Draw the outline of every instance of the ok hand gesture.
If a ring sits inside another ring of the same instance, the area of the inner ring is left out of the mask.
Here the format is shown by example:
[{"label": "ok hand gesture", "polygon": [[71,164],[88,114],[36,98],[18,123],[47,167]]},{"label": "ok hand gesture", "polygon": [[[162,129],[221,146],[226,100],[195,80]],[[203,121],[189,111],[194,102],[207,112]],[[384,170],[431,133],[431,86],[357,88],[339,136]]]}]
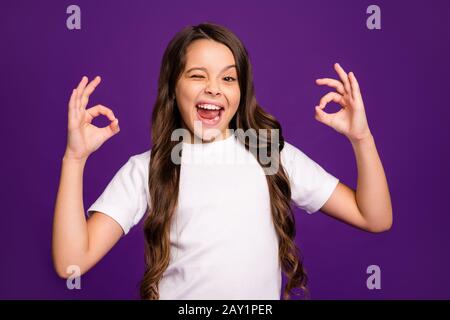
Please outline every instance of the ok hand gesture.
[{"label": "ok hand gesture", "polygon": [[[98,76],[88,84],[88,77],[83,77],[77,88],[73,90],[70,99],[68,106],[68,128],[67,145],[65,153],[65,157],[73,158],[78,160],[87,159],[89,155],[99,148],[105,141],[120,131],[118,120],[114,115],[112,110],[102,105],[97,105],[88,109],[86,107],[90,96],[102,79]],[[92,124],[92,120],[100,115],[104,115],[112,122],[107,126],[100,129]]]},{"label": "ok hand gesture", "polygon": [[[334,66],[335,70],[339,76],[340,81],[335,79],[327,78],[316,79],[316,84],[321,85],[326,85],[335,89],[336,92],[333,91],[326,94],[320,99],[319,105],[315,107],[316,109],[315,119],[331,127],[340,133],[346,136],[350,141],[355,142],[371,135],[368,125],[363,102],[358,82],[353,72],[347,74],[339,64],[335,62]],[[332,101],[338,103],[342,108],[337,112],[331,114],[324,111],[325,106]]]}]

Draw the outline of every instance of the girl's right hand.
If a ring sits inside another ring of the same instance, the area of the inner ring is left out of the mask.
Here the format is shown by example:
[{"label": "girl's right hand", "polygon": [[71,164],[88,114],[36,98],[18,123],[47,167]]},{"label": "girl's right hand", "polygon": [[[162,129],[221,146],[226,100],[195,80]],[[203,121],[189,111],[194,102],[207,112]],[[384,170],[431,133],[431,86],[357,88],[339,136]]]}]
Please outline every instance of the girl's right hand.
[{"label": "girl's right hand", "polygon": [[[80,82],[77,88],[73,90],[68,106],[68,130],[67,145],[64,157],[79,160],[85,160],[108,139],[120,131],[118,120],[114,115],[112,110],[102,105],[97,105],[89,109],[86,108],[90,96],[102,79],[98,76],[87,85],[89,79],[84,76]],[[100,129],[92,124],[92,120],[99,115],[104,115],[112,122],[107,126]]]}]

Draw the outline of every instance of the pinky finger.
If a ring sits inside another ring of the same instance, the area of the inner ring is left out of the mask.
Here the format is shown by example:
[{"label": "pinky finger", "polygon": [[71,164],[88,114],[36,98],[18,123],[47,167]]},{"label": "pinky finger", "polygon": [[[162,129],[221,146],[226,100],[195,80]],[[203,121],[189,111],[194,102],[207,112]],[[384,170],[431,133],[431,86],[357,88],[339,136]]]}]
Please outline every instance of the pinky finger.
[{"label": "pinky finger", "polygon": [[353,99],[357,99],[361,98],[359,84],[353,72],[349,72],[349,77],[351,85],[352,95]]},{"label": "pinky finger", "polygon": [[72,93],[69,100],[69,104],[68,104],[70,109],[74,109],[76,105],[76,99],[77,93],[77,89],[73,89]]}]

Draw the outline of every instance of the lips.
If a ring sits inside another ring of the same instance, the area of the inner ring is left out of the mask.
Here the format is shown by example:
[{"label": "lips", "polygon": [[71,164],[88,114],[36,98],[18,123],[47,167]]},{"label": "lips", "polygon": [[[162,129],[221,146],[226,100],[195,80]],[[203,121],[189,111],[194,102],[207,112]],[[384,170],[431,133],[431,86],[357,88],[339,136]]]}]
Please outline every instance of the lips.
[{"label": "lips", "polygon": [[201,100],[199,101],[198,101],[196,105],[198,106],[199,105],[213,105],[221,108],[225,108],[224,107],[223,103],[219,102],[220,101],[208,100]]},{"label": "lips", "polygon": [[221,120],[224,108],[221,105],[209,103],[200,103],[196,105],[197,111],[197,116],[200,121],[205,125],[209,126],[213,126],[217,125],[220,121]]}]

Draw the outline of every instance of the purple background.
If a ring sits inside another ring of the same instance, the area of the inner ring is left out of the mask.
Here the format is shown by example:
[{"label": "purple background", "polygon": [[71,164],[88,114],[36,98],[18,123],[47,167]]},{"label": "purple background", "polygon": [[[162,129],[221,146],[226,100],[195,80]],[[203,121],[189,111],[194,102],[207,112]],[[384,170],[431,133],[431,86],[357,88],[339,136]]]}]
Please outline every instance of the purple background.
[{"label": "purple background", "polygon": [[[394,226],[388,233],[370,234],[337,221],[319,212],[311,216],[300,210],[296,211],[299,244],[310,278],[311,297],[315,299],[450,298],[450,274],[449,239],[450,213],[446,201],[449,197],[449,127],[450,109],[447,101],[450,51],[448,14],[450,6],[448,1],[229,1],[219,4],[208,1],[75,1],[81,8],[82,30],[66,29],[66,9],[72,1],[4,1],[0,8],[1,63],[0,82],[2,158],[2,204],[0,228],[0,298],[48,299],[138,299],[137,285],[143,271],[143,237],[140,224],[121,240],[105,258],[81,279],[82,290],[67,290],[64,280],[57,278],[51,263],[51,236],[54,205],[66,139],[68,97],[81,77],[101,75],[104,80],[92,97],[89,106],[100,103],[112,108],[120,121],[122,131],[91,156],[85,169],[84,188],[85,210],[98,197],[114,174],[130,156],[150,149],[150,117],[156,93],[157,79],[163,50],[174,34],[186,25],[207,21],[222,24],[236,33],[248,49],[253,66],[257,99],[262,106],[280,120],[286,138],[346,184],[355,189],[357,174],[353,151],[347,139],[314,119],[314,107],[328,88],[316,86],[313,80],[319,77],[337,77],[331,65],[339,61],[347,71],[353,71],[359,80],[368,118],[389,182],[394,211]],[[382,30],[366,29],[366,9],[371,3],[381,6]],[[368,290],[366,268],[373,263],[381,267],[381,290]],[[105,119],[96,120],[96,125],[106,125]]]}]

